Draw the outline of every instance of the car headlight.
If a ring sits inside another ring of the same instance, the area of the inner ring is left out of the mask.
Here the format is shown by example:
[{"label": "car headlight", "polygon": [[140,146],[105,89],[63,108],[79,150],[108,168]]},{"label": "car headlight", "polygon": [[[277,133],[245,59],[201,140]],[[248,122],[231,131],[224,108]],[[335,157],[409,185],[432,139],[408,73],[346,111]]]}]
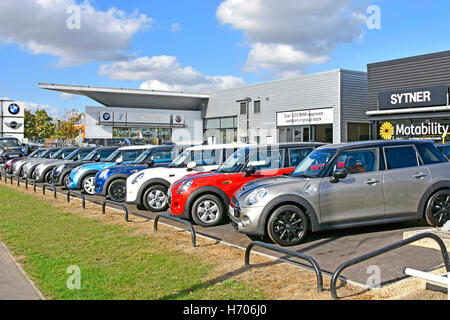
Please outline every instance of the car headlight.
[{"label": "car headlight", "polygon": [[109,172],[109,170],[104,170],[100,173],[99,178],[99,179],[103,179],[108,176]]},{"label": "car headlight", "polygon": [[185,182],[184,182],[179,188],[177,192],[177,194],[182,194],[188,191],[191,186],[192,186],[193,182],[193,180],[189,180]]},{"label": "car headlight", "polygon": [[268,193],[268,189],[266,188],[259,188],[251,193],[248,197],[247,201],[248,205],[253,205],[257,203],[263,199],[267,194]]},{"label": "car headlight", "polygon": [[136,184],[144,178],[145,175],[146,174],[142,173],[140,174],[135,178],[133,180],[131,184],[134,185]]}]

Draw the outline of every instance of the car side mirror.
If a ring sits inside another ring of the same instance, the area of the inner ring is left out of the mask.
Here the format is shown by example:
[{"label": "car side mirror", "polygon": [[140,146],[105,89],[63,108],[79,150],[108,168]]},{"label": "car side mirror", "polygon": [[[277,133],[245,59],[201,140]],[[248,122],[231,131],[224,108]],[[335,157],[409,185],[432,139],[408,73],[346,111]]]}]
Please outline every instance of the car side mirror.
[{"label": "car side mirror", "polygon": [[346,178],[347,178],[348,174],[349,174],[347,170],[345,169],[339,169],[333,173],[332,178],[330,181],[332,183],[338,183],[342,180]]},{"label": "car side mirror", "polygon": [[245,171],[244,177],[249,177],[255,174],[256,172],[256,168],[254,166],[250,166],[246,168]]},{"label": "car side mirror", "polygon": [[193,161],[193,162],[188,163],[187,167],[188,171],[192,171],[197,168],[197,166],[196,162]]},{"label": "car side mirror", "polygon": [[147,163],[147,168],[152,168],[153,167],[155,163],[154,160],[149,160]]},{"label": "car side mirror", "polygon": [[95,160],[95,162],[101,162],[101,158],[99,157],[98,156]]}]

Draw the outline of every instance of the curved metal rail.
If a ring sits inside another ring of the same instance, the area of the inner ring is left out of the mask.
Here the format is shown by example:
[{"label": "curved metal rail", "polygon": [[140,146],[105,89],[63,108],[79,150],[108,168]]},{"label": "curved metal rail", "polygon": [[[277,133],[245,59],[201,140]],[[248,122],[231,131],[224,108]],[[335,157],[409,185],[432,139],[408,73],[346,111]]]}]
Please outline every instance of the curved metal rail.
[{"label": "curved metal rail", "polygon": [[77,195],[81,197],[83,209],[86,209],[86,199],[84,194],[83,193],[70,190],[69,190],[67,194],[67,202],[70,203],[71,199],[72,196],[73,198],[73,195]]},{"label": "curved metal rail", "polygon": [[333,275],[330,288],[332,297],[333,299],[337,300],[338,298],[336,290],[336,285],[339,275],[346,269],[354,265],[367,260],[385,253],[399,248],[410,244],[422,239],[426,238],[430,238],[436,241],[439,245],[447,272],[450,272],[450,264],[447,249],[444,243],[440,237],[432,233],[423,233],[385,247],[366,254],[348,261],[340,265],[336,270]]},{"label": "curved metal rail", "polygon": [[196,233],[194,228],[192,224],[188,221],[181,219],[165,214],[161,214],[157,216],[156,217],[154,221],[154,231],[157,231],[158,229],[158,225],[160,218],[164,218],[173,221],[178,222],[184,224],[188,226],[190,230],[192,241],[192,246],[195,247],[196,247]]},{"label": "curved metal rail", "polygon": [[261,247],[270,250],[282,253],[288,255],[293,256],[300,259],[308,261],[311,264],[315,271],[317,279],[317,290],[319,293],[323,291],[323,279],[322,272],[318,263],[312,257],[290,250],[272,245],[257,241],[253,241],[255,242],[250,243],[247,248],[245,254],[245,265],[250,265],[250,254],[253,248],[257,246],[257,247]]},{"label": "curved metal rail", "polygon": [[124,211],[125,217],[125,221],[128,222],[129,222],[129,214],[128,209],[125,205],[125,204],[109,200],[105,200],[102,205],[102,214],[105,214],[106,212],[106,205],[109,204],[110,204],[121,207]]},{"label": "curved metal rail", "polygon": [[49,184],[45,183],[44,185],[43,183],[43,188],[42,188],[44,196],[46,193],[46,189],[47,187],[52,188],[53,194],[54,192],[54,198],[57,199],[57,193],[56,186],[52,184]]}]

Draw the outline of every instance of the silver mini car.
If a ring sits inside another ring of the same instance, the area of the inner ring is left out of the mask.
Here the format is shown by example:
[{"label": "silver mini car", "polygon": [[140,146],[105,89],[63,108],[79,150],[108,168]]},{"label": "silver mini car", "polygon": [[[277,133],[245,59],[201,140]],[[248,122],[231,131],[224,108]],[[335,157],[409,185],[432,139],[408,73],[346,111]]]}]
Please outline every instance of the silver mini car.
[{"label": "silver mini car", "polygon": [[286,247],[301,243],[309,232],[424,219],[432,226],[443,226],[450,218],[450,163],[436,148],[430,141],[372,141],[326,146],[316,149],[288,176],[256,180],[244,186],[234,195],[228,212],[233,225],[239,232],[256,236],[268,236],[275,242]]}]

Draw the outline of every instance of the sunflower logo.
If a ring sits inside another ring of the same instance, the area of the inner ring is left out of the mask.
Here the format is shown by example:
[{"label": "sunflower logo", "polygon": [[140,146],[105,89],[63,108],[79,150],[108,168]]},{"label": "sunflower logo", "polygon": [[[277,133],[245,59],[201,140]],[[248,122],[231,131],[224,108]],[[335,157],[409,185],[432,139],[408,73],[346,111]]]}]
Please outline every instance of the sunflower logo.
[{"label": "sunflower logo", "polygon": [[394,127],[390,122],[386,122],[382,124],[380,128],[380,135],[382,139],[386,140],[390,140],[393,138],[394,134]]}]

